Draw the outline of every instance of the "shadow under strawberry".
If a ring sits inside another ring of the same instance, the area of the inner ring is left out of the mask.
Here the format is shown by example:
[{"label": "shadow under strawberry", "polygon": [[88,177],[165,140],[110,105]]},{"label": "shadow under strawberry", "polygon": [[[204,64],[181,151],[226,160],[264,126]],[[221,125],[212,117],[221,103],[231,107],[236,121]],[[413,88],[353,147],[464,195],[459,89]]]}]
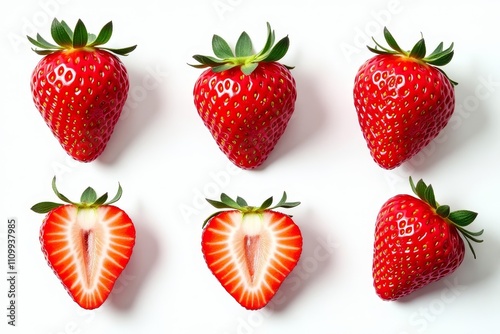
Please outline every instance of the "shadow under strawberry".
[{"label": "shadow under strawberry", "polygon": [[[474,138],[483,133],[489,122],[489,117],[487,107],[485,101],[481,101],[475,97],[478,85],[471,84],[471,81],[465,78],[456,78],[460,83],[455,87],[456,93],[456,105],[455,110],[449,122],[439,135],[426,146],[414,157],[404,163],[404,167],[420,173],[424,172],[436,165],[447,159],[452,155],[460,154],[465,151],[467,146],[473,142]],[[478,105],[465,105],[472,101],[478,102]]]},{"label": "shadow under strawberry", "polygon": [[398,300],[397,303],[407,304],[411,304],[421,300],[430,298],[434,299],[449,296],[450,298],[460,298],[459,296],[463,294],[476,294],[477,292],[467,292],[468,289],[476,289],[481,286],[481,282],[487,281],[491,277],[500,269],[500,260],[498,256],[500,252],[500,240],[495,240],[494,235],[490,233],[484,241],[484,248],[489,250],[476,249],[477,257],[475,261],[470,254],[465,259],[461,266],[451,275],[443,278],[435,283],[426,286]]},{"label": "shadow under strawberry", "polygon": [[[325,236],[325,232],[313,228],[313,224],[309,219],[307,222],[297,217],[298,224],[300,224],[304,242],[301,257],[295,268],[285,280],[276,294],[267,307],[268,311],[277,312],[284,312],[302,294],[306,292],[309,287],[333,265],[337,245],[332,244],[328,236]],[[310,217],[310,215],[302,215],[305,217]]]},{"label": "shadow under strawberry", "polygon": [[149,87],[147,76],[153,76],[143,69],[139,69],[134,66],[129,66],[130,89],[128,95],[123,111],[106,148],[102,154],[98,159],[99,162],[106,164],[113,164],[117,162],[122,154],[133,146],[133,143],[138,137],[147,133],[147,128],[154,123],[163,107],[161,97],[162,83],[157,81]]},{"label": "shadow under strawberry", "polygon": [[147,281],[149,273],[158,261],[159,249],[159,243],[156,235],[149,225],[145,223],[141,218],[136,225],[137,236],[133,254],[127,267],[117,281],[109,297],[109,303],[118,310],[127,311],[133,308],[133,306],[137,299],[143,286]]},{"label": "shadow under strawberry", "polygon": [[264,169],[281,159],[286,155],[298,150],[302,147],[312,138],[325,128],[326,115],[329,113],[328,105],[324,104],[318,93],[319,89],[318,84],[312,75],[305,71],[300,71],[300,68],[294,68],[293,73],[296,79],[297,93],[297,99],[294,113],[291,118],[285,132],[265,162],[258,169]]}]

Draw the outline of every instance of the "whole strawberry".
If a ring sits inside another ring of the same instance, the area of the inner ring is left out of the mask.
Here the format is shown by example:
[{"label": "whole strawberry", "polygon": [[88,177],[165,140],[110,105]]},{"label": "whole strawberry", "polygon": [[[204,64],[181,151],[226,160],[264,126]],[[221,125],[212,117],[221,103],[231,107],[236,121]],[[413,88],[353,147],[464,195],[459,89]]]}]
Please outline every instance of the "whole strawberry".
[{"label": "whole strawberry", "polygon": [[364,138],[375,162],[385,169],[395,168],[421,151],[447,124],[455,108],[454,82],[450,80],[442,70],[436,67],[448,64],[454,55],[453,43],[445,50],[442,42],[430,55],[426,56],[426,46],[422,37],[409,52],[401,49],[388,30],[384,27],[384,36],[390,48],[384,47],[377,43],[375,48],[367,47],[373,52],[377,54],[362,65],[355,77],[354,88],[354,104]]},{"label": "whole strawberry", "polygon": [[264,48],[259,53],[254,54],[251,39],[244,31],[240,36],[233,52],[226,41],[217,35],[213,36],[212,45],[214,53],[218,58],[199,55],[192,56],[201,64],[191,65],[197,68],[209,68],[200,75],[194,86],[194,102],[200,116],[220,148],[233,163],[243,169],[256,168],[264,162],[284,132],[295,108],[295,103],[297,95],[295,81],[288,67],[277,62],[286,54],[289,46],[289,37],[282,38],[275,46],[275,34],[267,23],[268,35]]},{"label": "whole strawberry", "polygon": [[45,121],[68,154],[76,160],[83,162],[94,161],[104,150],[113,132],[126,101],[129,88],[129,79],[124,65],[113,53],[124,56],[133,51],[137,46],[118,49],[112,49],[102,46],[110,40],[112,33],[112,22],[107,23],[97,36],[89,33],[80,19],[72,31],[65,22],[54,19],[51,28],[52,37],[57,45],[48,42],[38,34],[35,39],[28,36],[29,41],[36,47],[35,52],[44,56],[34,69],[31,79],[31,89],[34,102]]},{"label": "whole strawberry", "polygon": [[260,309],[267,305],[276,293],[284,280],[296,266],[302,251],[302,236],[299,228],[288,215],[275,211],[276,207],[291,208],[301,204],[297,202],[287,202],[287,197],[285,192],[279,203],[272,207],[273,198],[266,199],[260,207],[249,206],[243,198],[237,197],[236,201],[230,198],[225,194],[221,194],[221,201],[207,200],[216,208],[229,210],[217,212],[209,217],[205,222],[202,238],[202,250],[206,263],[214,275],[239,304],[248,309],[253,310]]},{"label": "whole strawberry", "polygon": [[376,293],[384,300],[396,300],[409,294],[414,291],[453,273],[460,265],[464,259],[465,249],[463,239],[467,242],[475,258],[475,254],[471,242],[483,242],[478,238],[484,231],[470,232],[466,228],[476,218],[477,213],[465,210],[450,212],[450,207],[446,205],[441,205],[436,202],[432,185],[427,185],[420,179],[415,187],[412,178],[410,182],[413,192],[419,197],[403,194],[397,195],[391,198],[382,206],[376,221],[373,263],[373,280]]},{"label": "whole strawberry", "polygon": [[52,188],[59,199],[67,204],[48,202],[42,202],[34,205],[31,209],[36,212],[47,214],[40,229],[40,239],[43,253],[49,265],[57,276],[76,303],[85,309],[94,309],[100,307],[108,297],[116,281],[129,262],[135,242],[135,227],[129,216],[122,210],[112,204],[118,201],[122,194],[122,187],[118,186],[118,191],[114,198],[107,202],[108,194],[97,197],[95,190],[89,187],[83,192],[79,203],[71,201],[56,189],[56,177],[52,181]]}]

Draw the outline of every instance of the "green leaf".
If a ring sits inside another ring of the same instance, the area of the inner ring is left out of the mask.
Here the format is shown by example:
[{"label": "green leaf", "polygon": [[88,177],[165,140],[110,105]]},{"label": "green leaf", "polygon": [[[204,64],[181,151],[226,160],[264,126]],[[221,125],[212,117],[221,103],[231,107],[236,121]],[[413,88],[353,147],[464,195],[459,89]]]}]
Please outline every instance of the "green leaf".
[{"label": "green leaf", "polygon": [[237,196],[236,200],[237,204],[241,207],[245,207],[248,206],[247,202],[242,198],[239,196]]},{"label": "green leaf", "polygon": [[212,46],[214,54],[218,57],[224,59],[232,58],[235,56],[234,55],[231,49],[228,44],[224,39],[217,35],[214,35],[212,41]]},{"label": "green leaf", "polygon": [[51,43],[50,43],[43,38],[40,34],[37,34],[36,36],[36,40],[32,38],[29,36],[27,36],[28,40],[34,45],[40,48],[45,49],[60,49],[60,47]]},{"label": "green leaf", "polygon": [[424,194],[424,196],[427,203],[433,208],[437,208],[435,197],[432,185],[430,185],[425,189]]},{"label": "green leaf", "polygon": [[271,30],[271,27],[269,23],[267,23],[267,37],[266,42],[263,48],[258,54],[259,55],[267,54],[271,48],[274,44],[275,40],[275,35],[274,31]]},{"label": "green leaf", "polygon": [[[214,67],[224,63],[224,61],[218,59],[210,56],[196,55],[194,55],[193,58],[205,67]],[[190,65],[195,67],[201,65]]]},{"label": "green leaf", "polygon": [[425,192],[427,188],[427,186],[425,183],[421,178],[417,183],[416,188],[415,186],[415,191],[419,198],[425,201]]},{"label": "green leaf", "polygon": [[60,47],[56,46],[50,46],[47,44],[42,43],[34,39],[29,36],[27,36],[28,39],[31,43],[37,47],[44,49],[53,48],[57,49],[58,48]]},{"label": "green leaf", "polygon": [[249,36],[246,32],[243,32],[238,39],[235,48],[235,53],[236,57],[244,57],[252,55],[253,49],[252,41],[251,40]]},{"label": "green leaf", "polygon": [[444,218],[445,218],[449,217],[450,213],[450,207],[447,205],[442,205],[438,207],[437,206],[436,212],[438,215]]},{"label": "green leaf", "polygon": [[134,45],[132,46],[118,49],[114,48],[101,48],[103,47],[99,48],[105,50],[112,52],[121,56],[126,56],[130,53],[136,49],[137,45]]},{"label": "green leaf", "polygon": [[425,56],[426,52],[426,48],[424,39],[422,38],[415,44],[413,48],[410,52],[409,57],[411,57],[417,59],[423,59]]},{"label": "green leaf", "polygon": [[272,209],[279,208],[292,208],[297,206],[301,204],[301,202],[287,202],[287,196],[286,192],[284,192],[282,197],[278,203],[274,206],[273,205]]},{"label": "green leaf", "polygon": [[74,204],[76,204],[71,201],[65,196],[59,192],[56,186],[56,178],[54,175],[52,182],[52,188],[57,197],[63,201],[67,203]]},{"label": "green leaf", "polygon": [[267,61],[271,62],[280,60],[287,52],[289,47],[289,40],[288,36],[286,36],[277,43],[272,49],[269,54],[265,57],[265,61]]},{"label": "green leaf", "polygon": [[101,29],[96,39],[89,45],[92,46],[96,46],[106,44],[110,39],[112,35],[113,29],[113,27],[112,20],[105,25]]},{"label": "green leaf", "polygon": [[283,204],[279,207],[284,208],[292,208],[297,206],[301,204],[301,202],[288,202]]},{"label": "green leaf", "polygon": [[123,191],[121,186],[119,182],[118,187],[118,189],[116,195],[110,201],[105,204],[109,205],[112,204],[116,202],[121,198]]},{"label": "green leaf", "polygon": [[241,71],[246,75],[250,75],[258,66],[258,62],[254,62],[256,63],[248,63],[241,66]]},{"label": "green leaf", "polygon": [[377,49],[379,48],[373,48],[369,46],[367,46],[368,50],[369,50],[374,53],[381,55],[388,54],[398,54],[398,52],[383,48]]},{"label": "green leaf", "polygon": [[226,204],[219,201],[217,201],[206,198],[206,201],[210,204],[216,208],[221,209],[225,209],[229,208]]},{"label": "green leaf", "polygon": [[459,210],[450,213],[448,218],[455,224],[462,227],[470,225],[475,219],[476,218],[478,214],[475,212],[470,211],[466,210]]},{"label": "green leaf", "polygon": [[98,206],[103,205],[106,201],[108,197],[108,193],[104,193],[103,195],[98,198],[94,201],[94,205]]},{"label": "green leaf", "polygon": [[38,42],[39,42],[44,45],[48,48],[57,48],[59,47],[55,45],[51,43],[50,43],[43,38],[40,34],[37,34],[36,37]]},{"label": "green leaf", "polygon": [[473,255],[474,259],[476,259],[476,254],[473,247],[472,246],[472,245],[468,238],[465,238],[466,241]]},{"label": "green leaf", "polygon": [[95,34],[89,33],[88,34],[88,42],[87,40],[88,45],[90,45],[95,42],[95,41],[97,37]]},{"label": "green leaf", "polygon": [[396,41],[393,36],[385,26],[383,31],[384,35],[384,37],[389,46],[395,51],[399,52],[397,53],[405,54],[406,52],[402,50]]},{"label": "green leaf", "polygon": [[64,27],[62,23],[61,23],[56,19],[54,19],[52,23],[51,29],[51,33],[54,40],[58,45],[63,47],[68,48],[72,47],[72,38],[71,36]]},{"label": "green leaf", "polygon": [[212,68],[213,72],[218,73],[228,70],[237,66],[239,65],[232,63],[226,63],[221,65],[220,65]]},{"label": "green leaf", "polygon": [[63,19],[60,23],[66,32],[70,37],[72,40],[73,38],[73,32],[66,22]]},{"label": "green leaf", "polygon": [[461,232],[464,237],[477,243],[481,243],[484,241],[475,237],[478,236],[482,235],[484,230],[483,230],[476,232],[471,232],[461,227],[457,226],[455,227]]},{"label": "green leaf", "polygon": [[261,204],[260,209],[265,209],[269,208],[272,204],[273,200],[273,197],[270,197],[267,199]]},{"label": "green leaf", "polygon": [[280,200],[274,207],[275,208],[279,207],[284,204],[285,204],[287,199],[287,195],[285,191],[284,191]]},{"label": "green leaf", "polygon": [[87,45],[88,37],[88,33],[86,28],[82,21],[79,19],[75,27],[73,37],[73,48],[81,48],[86,46]]},{"label": "green leaf", "polygon": [[226,194],[224,193],[222,193],[220,198],[222,203],[226,204],[228,207],[238,209],[240,208],[240,205]]},{"label": "green leaf", "polygon": [[97,198],[97,195],[94,189],[90,187],[89,187],[85,189],[81,196],[81,200],[80,198],[81,203],[84,203],[91,204],[95,202]]},{"label": "green leaf", "polygon": [[31,49],[37,54],[43,56],[51,54],[55,51],[53,50],[45,50]]},{"label": "green leaf", "polygon": [[445,54],[440,57],[433,59],[426,59],[425,61],[430,64],[436,66],[443,66],[449,63],[452,59],[454,55],[454,51],[450,51],[452,52]]},{"label": "green leaf", "polygon": [[35,204],[31,208],[31,210],[37,213],[45,214],[63,205],[63,204],[51,202],[43,202]]},{"label": "green leaf", "polygon": [[431,54],[427,57],[425,58],[430,58],[436,55],[441,53],[443,50],[443,42],[441,42]]}]

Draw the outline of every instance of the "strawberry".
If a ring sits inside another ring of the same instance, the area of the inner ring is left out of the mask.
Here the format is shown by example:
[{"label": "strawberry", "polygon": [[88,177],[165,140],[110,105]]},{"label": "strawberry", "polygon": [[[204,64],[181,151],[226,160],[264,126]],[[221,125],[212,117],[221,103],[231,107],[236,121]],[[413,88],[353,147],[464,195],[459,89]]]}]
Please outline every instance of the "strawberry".
[{"label": "strawberry", "polygon": [[195,105],[199,115],[217,143],[219,147],[234,164],[243,169],[252,169],[261,165],[267,158],[283,134],[294,111],[297,94],[294,79],[288,67],[277,62],[286,54],[289,46],[289,37],[283,38],[274,46],[275,34],[267,23],[268,35],[264,48],[255,55],[250,37],[243,31],[236,44],[234,53],[225,40],[214,34],[212,41],[213,53],[220,58],[198,55],[192,57],[200,63],[192,66],[198,68],[207,68],[196,81],[193,92]]},{"label": "strawberry", "polygon": [[464,238],[476,258],[471,242],[483,242],[478,238],[484,231],[472,232],[465,229],[476,219],[477,213],[466,210],[450,212],[450,207],[446,205],[440,205],[436,202],[432,185],[426,185],[423,180],[419,180],[415,186],[410,176],[410,183],[413,191],[419,198],[405,194],[396,195],[383,204],[376,221],[373,263],[373,279],[376,292],[382,300],[395,300],[407,295],[414,291],[453,273],[461,264],[465,255]]},{"label": "strawberry", "polygon": [[44,56],[34,69],[31,78],[31,89],[34,102],[45,121],[66,152],[77,161],[88,162],[95,160],[104,150],[113,132],[127,98],[129,83],[127,72],[123,64],[113,53],[124,56],[133,51],[136,46],[119,49],[113,49],[102,47],[112,36],[112,22],[107,23],[97,36],[88,33],[83,22],[79,19],[73,32],[65,22],[54,19],[52,23],[51,32],[56,45],[48,42],[38,34],[35,39],[28,36],[29,41],[38,48],[33,50],[38,54]]},{"label": "strawberry", "polygon": [[375,48],[367,47],[373,52],[377,54],[362,65],[356,75],[354,85],[354,104],[362,132],[372,156],[376,163],[385,169],[393,169],[417,154],[446,126],[454,111],[455,103],[454,81],[450,80],[444,72],[436,66],[448,65],[454,55],[453,43],[445,50],[442,43],[427,57],[425,42],[422,37],[409,52],[402,50],[388,30],[384,27],[384,35],[390,49],[382,46],[376,42]]},{"label": "strawberry", "polygon": [[228,210],[217,212],[209,217],[205,222],[202,238],[202,250],[206,262],[209,268],[225,289],[246,309],[255,310],[265,307],[276,293],[282,283],[296,265],[300,257],[302,249],[302,236],[299,228],[288,215],[273,210],[279,207],[291,208],[301,204],[297,202],[286,202],[286,192],[277,205],[271,207],[273,201],[272,197],[268,199],[259,207],[248,206],[245,200],[239,197],[234,201],[225,194],[221,194],[221,201],[206,200],[215,207]]},{"label": "strawberry", "polygon": [[38,213],[47,213],[40,231],[40,239],[42,250],[49,265],[65,287],[76,303],[85,309],[94,309],[100,307],[108,297],[117,279],[128,263],[132,253],[135,242],[135,229],[133,223],[127,214],[116,206],[111,205],[120,199],[122,192],[120,185],[116,196],[107,203],[107,192],[98,198],[94,189],[88,187],[81,196],[81,203],[76,203],[71,201],[57,190],[54,177],[52,187],[57,197],[68,204],[62,204],[50,202],[44,202],[34,205],[31,209]]}]

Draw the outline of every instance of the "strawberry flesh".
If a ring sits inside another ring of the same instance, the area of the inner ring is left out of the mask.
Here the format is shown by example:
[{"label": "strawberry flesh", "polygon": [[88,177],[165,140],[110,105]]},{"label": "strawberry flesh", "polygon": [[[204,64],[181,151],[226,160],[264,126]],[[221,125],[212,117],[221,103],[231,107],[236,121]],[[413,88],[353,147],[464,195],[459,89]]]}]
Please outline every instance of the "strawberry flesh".
[{"label": "strawberry flesh", "polygon": [[259,309],[267,305],[278,290],[284,280],[297,264],[302,250],[302,237],[299,228],[294,223],[289,216],[273,211],[265,211],[261,213],[245,213],[235,210],[231,210],[220,213],[210,220],[203,232],[202,241],[202,250],[206,261],[213,274],[217,277],[224,288],[245,308],[253,310]]},{"label": "strawberry flesh", "polygon": [[129,261],[135,242],[135,229],[132,222],[125,212],[112,205],[106,205],[95,208],[81,208],[68,204],[59,207],[51,211],[46,217],[40,231],[40,239],[43,252],[48,262],[69,293],[80,306],[86,309],[96,309],[107,299],[117,279]]}]

